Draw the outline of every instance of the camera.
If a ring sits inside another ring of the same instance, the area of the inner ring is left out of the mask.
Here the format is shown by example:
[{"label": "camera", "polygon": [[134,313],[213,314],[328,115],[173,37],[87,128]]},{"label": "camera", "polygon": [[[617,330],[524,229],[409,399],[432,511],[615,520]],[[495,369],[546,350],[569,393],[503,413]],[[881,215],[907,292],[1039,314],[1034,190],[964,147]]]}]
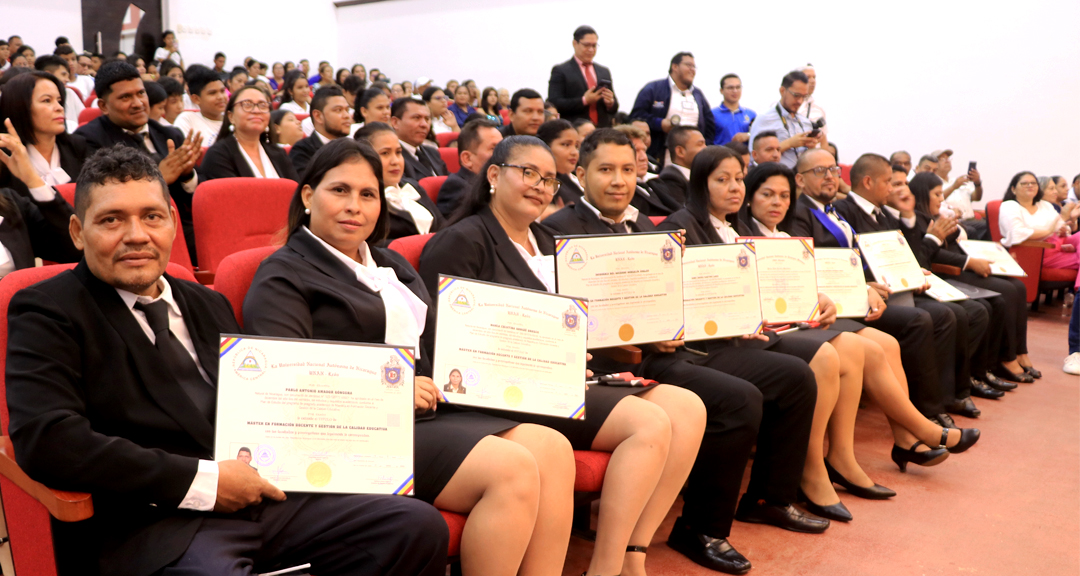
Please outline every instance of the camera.
[{"label": "camera", "polygon": [[820,130],[825,124],[825,118],[820,118],[811,124],[813,129],[808,135],[810,137],[816,137],[820,134]]}]

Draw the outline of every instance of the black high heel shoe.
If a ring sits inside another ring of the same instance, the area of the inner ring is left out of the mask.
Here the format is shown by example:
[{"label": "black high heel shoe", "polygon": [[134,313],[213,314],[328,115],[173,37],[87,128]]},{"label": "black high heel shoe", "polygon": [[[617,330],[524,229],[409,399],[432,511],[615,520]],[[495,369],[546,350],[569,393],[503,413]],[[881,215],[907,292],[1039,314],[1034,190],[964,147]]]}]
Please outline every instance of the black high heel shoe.
[{"label": "black high heel shoe", "polygon": [[832,520],[844,522],[849,522],[854,519],[850,512],[841,501],[833,505],[824,506],[816,504],[800,488],[798,491],[798,502],[802,503],[810,513]]},{"label": "black high heel shoe", "polygon": [[1022,366],[1024,373],[1030,376],[1035,379],[1039,379],[1042,377],[1042,373],[1038,370],[1031,366]]},{"label": "black high heel shoe", "polygon": [[[955,454],[964,452],[972,446],[979,440],[982,432],[978,429],[973,428],[969,429],[959,429],[961,433],[961,437],[957,444],[951,447],[946,448],[949,453]],[[949,429],[943,429],[941,441],[942,446],[946,445]]]},{"label": "black high heel shoe", "polygon": [[[917,441],[909,449],[905,450],[894,444],[891,453],[891,458],[898,466],[901,472],[906,473],[907,463],[913,463],[920,466],[934,466],[944,461],[949,455],[949,450],[944,445],[925,451],[920,452],[915,450],[921,445],[926,445],[921,441]],[[947,439],[947,428],[944,437]]]},{"label": "black high heel shoe", "polygon": [[842,475],[825,459],[825,464],[830,481],[841,486],[851,494],[860,498],[876,500],[882,500],[890,498],[896,495],[896,492],[888,488],[875,483],[873,487],[864,487],[853,484]]},{"label": "black high heel shoe", "polygon": [[1033,383],[1034,379],[1032,376],[1024,372],[1018,374],[1012,372],[1004,366],[1000,365],[993,369],[994,374],[1005,380],[1022,383]]}]

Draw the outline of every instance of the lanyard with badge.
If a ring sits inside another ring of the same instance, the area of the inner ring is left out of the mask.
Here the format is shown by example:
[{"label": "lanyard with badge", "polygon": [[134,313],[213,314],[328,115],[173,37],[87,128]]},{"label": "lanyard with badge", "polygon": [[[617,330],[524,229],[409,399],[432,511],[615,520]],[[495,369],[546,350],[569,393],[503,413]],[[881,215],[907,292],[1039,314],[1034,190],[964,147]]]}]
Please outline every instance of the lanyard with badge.
[{"label": "lanyard with badge", "polygon": [[[782,123],[789,136],[795,136],[791,132],[791,130],[788,125],[788,123],[779,104],[775,104],[775,108]],[[804,128],[800,120],[798,119],[797,114],[793,114],[793,123],[797,122],[800,130]],[[805,150],[809,148],[804,147],[800,147]]]}]

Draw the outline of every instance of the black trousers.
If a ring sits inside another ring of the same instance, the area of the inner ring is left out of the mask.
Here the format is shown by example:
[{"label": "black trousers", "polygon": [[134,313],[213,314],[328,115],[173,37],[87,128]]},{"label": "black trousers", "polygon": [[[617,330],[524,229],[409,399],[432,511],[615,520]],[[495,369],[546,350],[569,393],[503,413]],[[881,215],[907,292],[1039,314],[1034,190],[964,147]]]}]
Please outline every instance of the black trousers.
[{"label": "black trousers", "polygon": [[977,299],[972,299],[955,302],[939,302],[925,296],[917,296],[915,302],[917,307],[928,310],[945,308],[955,321],[956,333],[952,350],[954,355],[953,374],[944,381],[952,383],[952,388],[946,387],[946,402],[956,399],[962,399],[970,396],[970,379],[972,372],[972,360],[985,353],[986,339],[988,338],[987,329],[989,322],[989,305]]},{"label": "black trousers", "polygon": [[909,382],[909,397],[913,404],[923,415],[930,417],[943,413],[945,400],[953,394],[955,357],[953,353],[956,331],[955,318],[947,308],[941,307],[932,311],[910,306],[888,305],[879,319],[870,322],[860,321],[868,326],[881,330],[897,339],[900,349],[902,365]]},{"label": "black trousers", "polygon": [[[1027,354],[1027,328],[1028,312],[1026,287],[1019,278],[991,276],[984,278],[965,270],[956,278],[962,282],[999,293],[1003,301],[1004,315],[1001,325],[1002,332],[1000,338],[1000,344],[995,348],[992,342],[988,362],[991,367],[1000,362],[1009,362],[1015,360],[1018,354]],[[992,318],[991,325],[996,323]]]},{"label": "black trousers", "polygon": [[359,575],[442,576],[445,572],[449,529],[435,507],[410,497],[388,496],[290,494],[285,502],[266,501],[250,510],[231,515],[208,515],[183,556],[160,572],[161,576],[200,575],[246,575],[311,563],[310,573],[321,575]]}]

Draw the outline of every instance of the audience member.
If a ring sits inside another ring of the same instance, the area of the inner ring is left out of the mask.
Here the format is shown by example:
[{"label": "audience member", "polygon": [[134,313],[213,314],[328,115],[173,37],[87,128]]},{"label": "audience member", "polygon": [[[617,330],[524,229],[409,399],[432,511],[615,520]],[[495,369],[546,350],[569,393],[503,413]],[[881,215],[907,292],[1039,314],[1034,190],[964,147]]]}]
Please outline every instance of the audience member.
[{"label": "audience member", "polygon": [[170,30],[166,30],[162,35],[162,46],[155,50],[154,59],[158,61],[172,60],[182,68],[186,68],[182,56],[179,51],[179,46],[174,32]]},{"label": "audience member", "polygon": [[251,78],[247,71],[243,68],[238,66],[231,71],[226,86],[230,94],[238,90],[245,85],[246,85]]},{"label": "audience member", "polygon": [[642,214],[648,216],[663,216],[679,209],[672,201],[672,205],[666,205],[663,198],[651,191],[646,184],[647,180],[658,177],[648,171],[650,166],[647,155],[645,140],[649,134],[644,130],[628,124],[622,124],[612,128],[628,136],[635,150],[636,176],[635,190],[630,203]]},{"label": "audience member", "polygon": [[308,82],[303,73],[297,70],[293,70],[285,75],[281,98],[280,110],[284,110],[291,111],[297,114],[308,114],[311,100],[311,93]]},{"label": "audience member", "polygon": [[944,182],[943,191],[946,206],[958,217],[972,239],[979,240],[991,240],[988,224],[985,220],[976,220],[972,202],[981,200],[983,193],[981,177],[979,171],[973,167],[964,174],[959,175],[953,180],[949,180],[949,174],[952,170],[951,157],[953,153],[951,149],[934,151],[930,155],[938,159],[937,167],[934,173]]},{"label": "audience member", "polygon": [[501,125],[502,121],[501,112],[503,108],[499,101],[498,91],[493,87],[486,87],[482,92],[480,106],[480,110],[491,120]]},{"label": "audience member", "polygon": [[[0,132],[6,131],[10,141],[17,142],[28,157],[29,165],[37,176],[48,186],[56,186],[72,182],[80,172],[87,153],[86,141],[80,136],[67,133],[63,107],[65,87],[56,76],[42,71],[32,71],[15,77],[4,85],[4,96],[0,100]],[[12,170],[0,168],[0,188],[11,189],[28,199],[32,197],[29,183],[15,176]],[[22,168],[24,164],[20,163],[16,166]]]},{"label": "audience member", "polygon": [[716,129],[716,135],[712,143],[722,145],[732,142],[745,143],[749,142],[749,128],[756,118],[756,112],[740,105],[742,90],[742,82],[740,77],[732,72],[722,77],[720,83],[721,93],[723,100],[722,104],[712,110]]},{"label": "audience member", "polygon": [[150,108],[148,112],[149,119],[162,123],[168,102],[168,95],[163,87],[156,82],[144,81],[144,87],[146,91]]},{"label": "audience member", "polygon": [[780,141],[775,131],[763,131],[757,133],[753,141],[753,147],[751,153],[753,164],[762,164],[768,162],[780,162],[782,157]]},{"label": "audience member", "polygon": [[553,203],[558,207],[570,205],[580,200],[584,191],[575,170],[578,165],[579,153],[579,148],[582,138],[570,122],[564,119],[546,121],[537,132],[537,137],[549,147],[555,160],[557,177],[561,184],[557,193],[553,198]]},{"label": "audience member", "polygon": [[291,147],[289,157],[297,173],[303,175],[308,163],[317,151],[325,144],[335,139],[349,136],[351,124],[351,116],[348,111],[348,104],[340,88],[335,86],[327,86],[316,90],[311,102],[311,117],[315,131]]},{"label": "audience member", "polygon": [[[1028,240],[1042,241],[1053,244],[1054,248],[1044,250],[1042,265],[1046,268],[1078,269],[1078,249],[1080,245],[1080,233],[1053,209],[1052,205],[1043,199],[1043,192],[1033,173],[1025,171],[1014,175],[1001,203],[998,221],[1002,238],[1001,243],[1008,248]],[[1074,288],[1080,288],[1080,274],[1074,284]],[[1074,204],[1072,208],[1077,209],[1079,205]]]},{"label": "audience member", "polygon": [[747,144],[741,142],[731,141],[724,145],[731,149],[741,156],[745,165],[750,166],[752,162],[751,150],[745,145]]},{"label": "audience member", "polygon": [[0,39],[0,72],[7,70],[10,66],[9,58],[11,53],[9,44],[6,40]]},{"label": "audience member", "polygon": [[[798,113],[803,116],[807,117],[811,122],[815,122],[826,117],[825,110],[818,105],[813,97],[816,87],[816,71],[812,64],[808,64],[802,67],[796,68],[796,71],[802,72],[808,79],[806,90],[807,96],[800,107]],[[822,123],[821,131],[827,135],[828,127]]]},{"label": "audience member", "polygon": [[448,218],[457,209],[468,189],[473,185],[477,174],[493,153],[494,149],[503,138],[499,128],[500,124],[485,118],[468,120],[457,138],[457,146],[460,168],[458,172],[449,175],[440,188],[437,200],[437,207],[442,214]]},{"label": "audience member", "polygon": [[183,83],[170,77],[160,77],[157,83],[164,89],[167,96],[164,111],[159,123],[166,126],[172,126],[176,119],[184,110],[184,97],[186,96]]},{"label": "audience member", "polygon": [[909,178],[914,175],[913,170],[912,157],[907,151],[898,151],[892,153],[889,158],[890,164],[903,167],[909,174]]},{"label": "audience member", "polygon": [[809,79],[803,72],[793,71],[783,77],[779,91],[781,98],[774,106],[758,116],[750,130],[751,142],[761,132],[774,131],[780,141],[781,163],[793,169],[800,154],[810,148],[815,148],[828,141],[824,133],[811,137],[813,129],[812,122],[804,115],[798,112],[808,96]]},{"label": "audience member", "polygon": [[70,79],[68,63],[58,56],[46,55],[36,59],[34,66],[36,70],[48,73],[59,79],[64,88],[64,97],[62,101],[65,111],[66,127],[68,132],[74,132],[79,126],[79,116],[85,108],[84,103],[72,89],[66,86]]},{"label": "audience member", "polygon": [[226,62],[226,55],[222,52],[218,52],[214,54],[213,63],[213,71],[218,74],[222,82],[228,82],[228,72],[225,68]]},{"label": "audience member", "polygon": [[290,147],[305,137],[300,120],[296,117],[294,113],[286,110],[277,110],[271,113],[271,119],[269,135],[271,143],[283,148]]},{"label": "audience member", "polygon": [[448,95],[456,95],[457,88],[461,85],[459,82],[453,79],[449,79],[446,84],[446,91]]},{"label": "audience member", "polygon": [[938,165],[938,158],[929,154],[921,157],[918,164],[914,170],[915,174],[926,172],[936,172]]},{"label": "audience member", "polygon": [[299,176],[285,152],[270,142],[267,130],[270,120],[270,94],[260,87],[246,86],[231,96],[226,107],[224,121],[217,141],[207,150],[200,166],[200,179],[204,181],[220,178],[285,178],[295,181],[299,181]]},{"label": "audience member", "polygon": [[405,164],[403,177],[418,181],[424,177],[439,176],[448,176],[449,173],[436,148],[423,145],[431,127],[431,113],[424,104],[413,99],[408,98],[395,101],[391,109],[391,125],[401,142]]},{"label": "audience member", "polygon": [[573,34],[573,44],[574,55],[571,59],[552,68],[548,88],[548,98],[558,109],[560,117],[567,120],[587,119],[596,127],[610,127],[612,123],[611,117],[619,108],[618,101],[613,93],[611,72],[609,68],[593,63],[598,47],[598,35],[592,27],[584,25],[577,28]]},{"label": "audience member", "polygon": [[93,90],[93,78],[84,71],[78,61],[78,57],[74,49],[69,45],[63,45],[58,47],[54,51],[54,55],[60,57],[67,63],[69,71],[69,80],[66,85],[75,89],[82,102],[88,98]]},{"label": "audience member", "polygon": [[572,121],[573,128],[577,131],[580,138],[582,139],[586,137],[591,133],[596,130],[597,127],[589,120],[584,118],[579,118]]},{"label": "audience member", "polygon": [[229,96],[219,76],[210,69],[202,65],[195,64],[189,67],[185,73],[185,79],[191,100],[199,111],[185,111],[177,117],[173,125],[186,136],[196,132],[201,134],[205,146],[212,146],[221,132],[224,113],[229,100]]},{"label": "audience member", "polygon": [[558,110],[552,102],[545,100],[544,103],[544,122],[551,121],[551,120],[560,119],[560,115]]},{"label": "audience member", "polygon": [[536,135],[539,128],[544,121],[544,101],[541,95],[533,89],[523,88],[515,92],[511,98],[509,107],[510,111],[510,122],[502,127],[501,131],[504,137],[515,135]]},{"label": "audience member", "polygon": [[393,83],[390,88],[391,88],[391,98],[395,101],[404,98],[405,94],[401,84],[399,83]]},{"label": "audience member", "polygon": [[358,124],[362,125],[371,122],[378,122],[389,123],[391,116],[391,102],[388,96],[379,88],[374,86],[367,89],[359,95],[355,104],[355,109],[353,117],[354,125]]},{"label": "audience member", "polygon": [[454,115],[459,128],[463,126],[467,116],[476,112],[476,109],[470,105],[471,98],[469,89],[466,85],[461,85],[456,87],[453,93],[453,103],[448,106],[449,111]]},{"label": "audience member", "polygon": [[498,88],[499,104],[505,109],[509,109],[511,102],[511,95],[510,91],[506,88]]},{"label": "audience member", "polygon": [[639,118],[647,121],[651,132],[651,143],[649,153],[653,158],[663,158],[667,141],[666,135],[676,126],[684,126],[694,128],[704,136],[707,143],[715,140],[716,126],[709,104],[702,91],[692,84],[696,74],[696,65],[693,55],[688,52],[680,52],[671,59],[667,78],[651,82],[645,85],[637,95],[631,114],[632,118]]},{"label": "audience member", "polygon": [[[374,239],[381,244],[401,237],[435,232],[444,227],[446,222],[441,213],[417,180],[404,176],[405,166],[403,155],[403,144],[398,135],[389,125],[381,123],[369,123],[356,132],[355,139],[370,146],[381,161],[383,189],[389,215],[387,231],[383,237]],[[415,102],[412,98],[406,99]]]},{"label": "audience member", "polygon": [[426,89],[422,95],[422,101],[427,104],[432,118],[432,122],[431,129],[433,134],[437,134],[454,132],[455,133],[460,132],[461,128],[454,113],[448,109],[447,97],[444,91],[440,88],[432,86]]},{"label": "audience member", "polygon": [[703,133],[691,125],[671,127],[666,136],[667,142],[665,148],[671,156],[671,163],[665,166],[656,179],[649,180],[648,185],[653,192],[662,198],[665,205],[685,206],[686,198],[686,193],[689,186],[690,170],[695,156],[707,146],[707,141]]},{"label": "audience member", "polygon": [[282,88],[284,83],[285,69],[284,65],[279,62],[273,62],[271,69],[271,75],[269,78],[269,84],[276,95]]}]

